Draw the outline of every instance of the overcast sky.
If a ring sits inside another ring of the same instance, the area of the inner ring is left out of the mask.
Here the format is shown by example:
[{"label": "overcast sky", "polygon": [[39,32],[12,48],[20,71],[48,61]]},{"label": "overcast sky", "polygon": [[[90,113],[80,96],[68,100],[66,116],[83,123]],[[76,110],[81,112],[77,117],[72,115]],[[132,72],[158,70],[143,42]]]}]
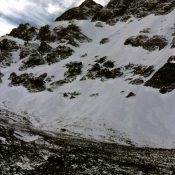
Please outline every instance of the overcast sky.
[{"label": "overcast sky", "polygon": [[[41,25],[49,22],[52,21],[67,9],[72,8],[70,7],[76,6],[83,2],[85,0],[0,0],[0,36],[1,36],[11,31],[11,29],[15,27],[19,24],[28,22],[29,23]],[[104,5],[110,0],[94,0],[98,3]]]}]

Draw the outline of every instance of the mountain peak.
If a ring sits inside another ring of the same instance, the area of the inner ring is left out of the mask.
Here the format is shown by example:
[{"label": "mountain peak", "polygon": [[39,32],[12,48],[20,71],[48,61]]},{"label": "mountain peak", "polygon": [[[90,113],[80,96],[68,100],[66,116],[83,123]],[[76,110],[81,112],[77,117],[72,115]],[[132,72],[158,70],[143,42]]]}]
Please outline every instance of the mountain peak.
[{"label": "mountain peak", "polygon": [[92,0],[86,0],[78,7],[82,8],[85,7],[91,8],[96,5],[99,5],[97,3]]},{"label": "mountain peak", "polygon": [[56,21],[73,20],[73,19],[82,20],[92,19],[96,13],[100,11],[103,7],[102,5],[101,7],[101,5],[97,3],[92,0],[86,0],[78,7],[77,7],[70,9],[57,18]]}]

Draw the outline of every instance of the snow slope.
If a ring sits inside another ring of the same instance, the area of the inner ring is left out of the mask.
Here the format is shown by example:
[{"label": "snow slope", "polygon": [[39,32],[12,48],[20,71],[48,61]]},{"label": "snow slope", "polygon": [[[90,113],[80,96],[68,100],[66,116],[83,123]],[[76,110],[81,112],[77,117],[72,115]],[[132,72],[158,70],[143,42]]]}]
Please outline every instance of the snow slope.
[{"label": "snow slope", "polygon": [[[131,143],[140,146],[175,148],[175,110],[174,106],[175,102],[175,91],[165,94],[160,94],[158,90],[142,85],[132,85],[124,80],[131,77],[127,75],[114,79],[110,79],[103,81],[97,79],[93,80],[79,81],[82,76],[78,76],[76,80],[72,82],[59,87],[52,92],[46,91],[35,93],[30,93],[23,87],[9,87],[10,80],[8,80],[9,76],[12,72],[21,73],[18,69],[21,62],[19,59],[19,50],[13,56],[16,62],[9,67],[1,68],[1,72],[5,75],[2,79],[3,83],[0,84],[0,103],[2,107],[5,106],[18,113],[24,112],[31,116],[33,125],[39,127],[44,130],[48,130],[60,132],[60,128],[65,128],[67,133],[87,138],[97,139],[101,141],[118,142],[116,143],[127,144]],[[174,22],[175,10],[168,14],[163,16],[158,16],[150,15],[140,20],[133,18],[125,22],[118,22],[113,27],[103,23],[103,27],[95,27],[96,22],[91,22],[88,20],[74,21],[82,30],[83,33],[93,40],[88,43],[83,43],[78,47],[72,47],[75,51],[73,55],[63,61],[50,65],[43,65],[28,69],[24,72],[31,72],[39,75],[46,72],[51,76],[55,76],[54,80],[58,80],[63,78],[66,68],[62,66],[71,61],[82,61],[83,65],[83,71],[82,75],[86,74],[89,64],[93,64],[96,59],[95,56],[103,57],[107,56],[109,60],[115,61],[116,66],[122,66],[130,63],[146,65],[154,65],[155,71],[164,65],[169,57],[175,53],[175,49],[170,48],[170,45],[175,26]],[[151,28],[149,35],[164,35],[167,39],[169,43],[164,49],[150,52],[140,47],[133,47],[124,45],[125,40],[129,37],[138,35],[143,28]],[[77,91],[82,94],[73,99],[64,98],[63,93]],[[53,27],[61,25],[68,25],[68,22],[55,22],[50,24]],[[109,38],[110,42],[103,45],[98,44],[102,38]],[[23,44],[23,41],[6,35],[5,38],[9,38],[16,41],[20,44]],[[136,97],[126,98],[129,92],[135,92]],[[49,44],[54,47],[58,46],[57,42]],[[91,97],[89,96],[97,92],[98,96]],[[89,54],[85,57],[80,57],[85,53]]]}]

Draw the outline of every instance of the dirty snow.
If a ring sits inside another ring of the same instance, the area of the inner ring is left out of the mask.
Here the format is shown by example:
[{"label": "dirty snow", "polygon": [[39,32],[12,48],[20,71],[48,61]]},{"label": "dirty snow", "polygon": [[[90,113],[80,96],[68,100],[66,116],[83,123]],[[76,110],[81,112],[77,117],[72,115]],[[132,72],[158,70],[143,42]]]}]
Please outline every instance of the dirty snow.
[{"label": "dirty snow", "polygon": [[[69,134],[77,135],[82,137],[96,139],[103,141],[116,142],[125,144],[128,139],[139,146],[143,146],[175,148],[175,110],[174,106],[175,102],[175,92],[173,92],[163,95],[158,92],[158,90],[140,85],[138,86],[129,84],[122,78],[113,79],[102,82],[98,80],[93,80],[79,81],[80,75],[77,80],[56,89],[52,92],[47,91],[36,93],[30,93],[23,87],[8,87],[9,82],[8,78],[11,72],[15,72],[19,74],[19,61],[6,68],[2,68],[1,71],[5,76],[1,79],[4,81],[0,85],[0,100],[1,106],[5,105],[14,111],[19,113],[25,110],[33,119],[33,125],[37,124],[34,121],[38,121],[41,129],[59,132],[61,128],[65,128]],[[119,22],[114,26],[103,24],[103,28],[95,27],[96,22],[84,21],[74,21],[82,29],[83,33],[93,40],[91,43],[84,43],[78,48],[72,48],[76,51],[71,57],[58,63],[51,65],[43,65],[27,70],[29,72],[40,74],[47,72],[49,76],[55,75],[55,80],[62,79],[66,69],[62,66],[71,61],[82,61],[84,66],[82,75],[85,74],[89,64],[93,64],[96,59],[95,56],[103,57],[107,56],[109,60],[114,60],[117,67],[131,63],[147,65],[154,65],[156,70],[163,66],[169,57],[175,53],[175,49],[170,49],[170,44],[163,49],[150,52],[140,47],[123,46],[124,41],[129,37],[139,35],[139,32],[145,28],[151,28],[149,35],[164,35],[171,44],[171,34],[173,33],[175,10],[168,15],[160,16],[150,15],[140,20],[134,18],[126,22]],[[67,99],[63,97],[63,92],[72,92],[74,91],[81,92],[81,95],[72,100]],[[103,45],[98,44],[102,38],[109,38],[110,42]],[[54,27],[62,24],[67,25],[68,22],[57,22],[50,24]],[[130,91],[135,92],[136,96],[128,99],[126,97]],[[94,93],[99,93],[98,97],[89,97]],[[87,52],[87,57],[80,57]],[[19,59],[17,55],[14,59]],[[19,44],[23,41],[19,40]],[[124,93],[119,92],[124,91]]]}]

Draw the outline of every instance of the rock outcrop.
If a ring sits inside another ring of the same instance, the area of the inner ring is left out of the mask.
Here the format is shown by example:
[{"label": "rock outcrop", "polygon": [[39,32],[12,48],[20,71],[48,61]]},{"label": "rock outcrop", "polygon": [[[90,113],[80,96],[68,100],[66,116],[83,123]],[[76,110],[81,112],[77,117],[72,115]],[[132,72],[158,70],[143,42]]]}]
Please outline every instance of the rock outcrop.
[{"label": "rock outcrop", "polygon": [[29,90],[29,92],[40,92],[45,90],[46,89],[45,85],[45,81],[44,80],[47,76],[47,74],[45,73],[37,77],[35,77],[32,73],[30,74],[25,73],[20,75],[16,75],[16,73],[11,73],[10,77],[9,78],[11,81],[10,86],[23,86]]},{"label": "rock outcrop", "polygon": [[51,64],[53,64],[67,58],[72,55],[73,51],[74,52],[70,47],[64,46],[58,46],[57,48],[53,49],[47,54],[45,58],[46,62],[50,65]]},{"label": "rock outcrop", "polygon": [[6,39],[2,39],[0,42],[0,68],[1,66],[4,67],[9,66],[13,61],[11,57],[12,55],[12,53],[10,52],[17,51],[19,49],[19,45],[16,42],[5,38]]},{"label": "rock outcrop", "polygon": [[164,94],[165,93],[170,92],[175,89],[175,78],[174,80],[175,74],[175,66],[174,62],[175,58],[174,56],[171,56],[168,60],[168,62],[155,73],[152,78],[145,83],[145,86],[148,86],[159,89],[160,93]]},{"label": "rock outcrop", "polygon": [[70,45],[78,47],[79,45],[80,44],[76,41],[83,42],[88,42],[92,40],[82,33],[80,28],[74,24],[71,24],[66,27],[60,26],[56,27],[52,30],[51,30],[49,25],[46,25],[40,28],[39,32],[37,36],[37,39],[42,41],[43,42],[54,42],[56,41],[61,43],[70,44]]},{"label": "rock outcrop", "polygon": [[32,67],[38,66],[44,64],[45,64],[45,62],[41,55],[39,54],[41,53],[35,52],[31,54],[30,55],[27,59],[28,60],[23,61],[23,63],[19,69],[22,70]]},{"label": "rock outcrop", "polygon": [[145,49],[150,51],[154,51],[154,50],[158,49],[160,50],[164,48],[168,43],[167,39],[163,36],[160,36],[156,35],[150,38],[146,35],[139,35],[135,37],[132,37],[134,36],[128,38],[125,42],[124,44],[127,45],[132,45],[134,47],[139,47],[139,46],[144,48]]},{"label": "rock outcrop", "polygon": [[16,28],[11,31],[9,35],[10,36],[16,37],[22,39],[26,41],[29,41],[33,39],[37,34],[37,29],[29,24],[27,23],[25,24],[21,24]]},{"label": "rock outcrop", "polygon": [[92,19],[96,13],[102,9],[102,6],[99,4],[98,4],[92,0],[86,0],[78,7],[73,8],[67,11],[55,20],[57,21],[72,20],[74,19],[81,20],[83,20]]},{"label": "rock outcrop", "polygon": [[109,21],[114,19],[117,20],[124,18],[129,18],[130,16],[134,16],[139,18],[144,17],[150,14],[153,14],[160,15],[168,13],[174,9],[175,7],[175,0],[170,0],[166,1],[162,0],[146,0],[148,1],[142,0],[136,0],[138,1],[132,0],[111,0],[107,5],[107,6],[103,8],[103,9],[96,13],[93,19],[93,21],[99,20],[100,21],[109,22]]}]

